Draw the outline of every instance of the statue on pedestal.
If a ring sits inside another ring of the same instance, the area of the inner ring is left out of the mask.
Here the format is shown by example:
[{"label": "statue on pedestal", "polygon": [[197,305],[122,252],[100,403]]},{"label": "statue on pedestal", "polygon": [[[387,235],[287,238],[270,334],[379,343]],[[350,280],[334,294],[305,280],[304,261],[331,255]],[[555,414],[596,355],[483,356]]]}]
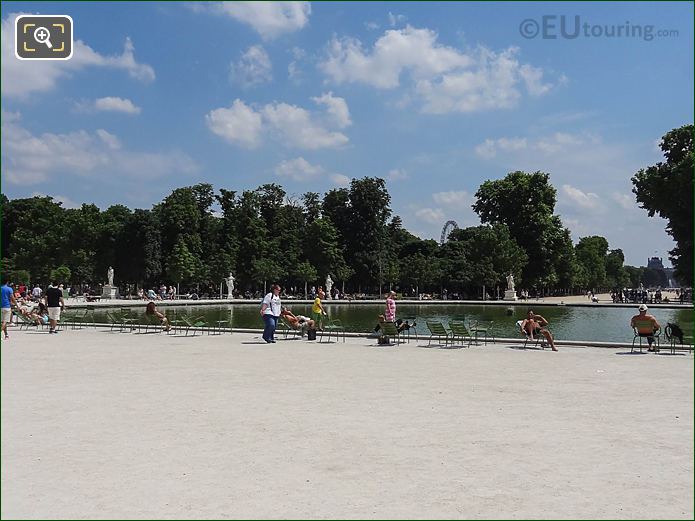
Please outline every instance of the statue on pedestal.
[{"label": "statue on pedestal", "polygon": [[107,272],[107,276],[108,284],[109,286],[113,286],[114,275],[114,271],[112,267],[110,265]]},{"label": "statue on pedestal", "polygon": [[328,274],[325,282],[326,288],[326,298],[331,300],[332,296],[332,290],[333,282],[330,276],[330,274]]},{"label": "statue on pedestal", "polygon": [[515,290],[514,279],[513,274],[510,273],[506,278],[508,290],[512,291]]},{"label": "statue on pedestal", "polygon": [[233,293],[235,286],[234,287],[235,278],[232,273],[231,271],[229,275],[225,280],[228,290],[228,294],[227,298],[231,299],[232,297],[233,299]]}]

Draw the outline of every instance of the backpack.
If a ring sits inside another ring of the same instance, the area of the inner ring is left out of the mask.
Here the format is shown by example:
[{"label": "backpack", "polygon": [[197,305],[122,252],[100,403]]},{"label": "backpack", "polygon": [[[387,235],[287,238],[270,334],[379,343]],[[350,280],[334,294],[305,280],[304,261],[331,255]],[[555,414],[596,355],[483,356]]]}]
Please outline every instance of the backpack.
[{"label": "backpack", "polygon": [[682,346],[683,344],[683,340],[684,334],[681,328],[677,324],[668,322],[666,328],[665,333],[668,339],[677,338]]}]

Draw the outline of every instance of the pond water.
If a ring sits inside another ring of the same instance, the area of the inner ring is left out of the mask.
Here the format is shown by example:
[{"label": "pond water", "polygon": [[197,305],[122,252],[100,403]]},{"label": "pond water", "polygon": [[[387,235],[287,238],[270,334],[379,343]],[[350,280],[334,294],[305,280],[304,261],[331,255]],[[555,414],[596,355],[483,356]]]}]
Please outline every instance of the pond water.
[{"label": "pond water", "polygon": [[[539,306],[534,311],[547,319],[556,338],[563,340],[605,341],[628,342],[632,340],[632,331],[629,325],[630,318],[637,313],[636,308],[548,306]],[[493,321],[494,336],[513,338],[519,336],[514,322],[524,318],[530,306],[468,305],[418,305],[398,304],[398,318],[417,322],[417,334],[429,336],[424,320],[439,320],[446,324],[451,319],[470,321]],[[258,305],[237,304],[217,306],[167,306],[159,309],[172,319],[182,315],[192,318],[203,317],[207,323],[212,324],[219,320],[230,320],[234,328],[263,328]],[[370,332],[377,322],[377,316],[383,312],[383,304],[366,304],[334,305],[324,303],[330,318],[340,320],[348,332]],[[693,334],[693,309],[658,309],[654,308],[650,310],[664,328],[667,322],[679,323],[688,336]],[[286,304],[296,314],[310,315],[310,304]],[[97,322],[108,322],[105,309],[96,309],[94,313]],[[140,313],[144,316],[144,307],[130,309],[130,315],[135,317]],[[507,316],[507,306],[514,310],[511,316]]]}]

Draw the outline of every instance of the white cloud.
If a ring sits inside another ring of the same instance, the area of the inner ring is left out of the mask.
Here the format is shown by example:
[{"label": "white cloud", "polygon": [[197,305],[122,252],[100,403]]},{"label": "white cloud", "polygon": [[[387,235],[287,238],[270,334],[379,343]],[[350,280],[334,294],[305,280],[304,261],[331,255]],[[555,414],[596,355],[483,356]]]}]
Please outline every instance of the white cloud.
[{"label": "white cloud", "polygon": [[466,52],[439,43],[437,33],[428,29],[418,29],[408,25],[401,29],[387,30],[374,44],[373,49],[366,49],[360,40],[352,38],[333,38],[327,47],[326,56],[318,66],[329,80],[338,84],[351,82],[362,83],[381,89],[394,89],[404,83],[421,102],[420,111],[427,113],[439,114],[453,112],[468,112],[514,107],[522,96],[521,85],[530,95],[539,96],[548,92],[554,85],[543,81],[543,69],[519,62],[519,49],[514,46],[496,53],[482,46]]},{"label": "white cloud", "polygon": [[36,136],[21,126],[18,121],[5,119],[2,126],[2,153],[3,177],[13,185],[32,185],[73,175],[87,177],[121,175],[131,176],[139,180],[159,178],[177,173],[195,173],[198,169],[197,165],[188,155],[175,151],[158,153],[140,152],[124,150],[118,137],[100,128],[93,134],[83,130],[61,134],[47,132]]},{"label": "white cloud", "polygon": [[584,192],[578,188],[575,187],[568,184],[562,184],[562,193],[566,202],[568,202],[583,209],[597,209],[600,205],[600,198],[596,193],[588,192]]},{"label": "white cloud", "polygon": [[274,169],[276,175],[281,178],[290,179],[297,182],[304,182],[317,180],[319,178],[328,178],[336,185],[342,187],[350,185],[350,178],[344,175],[336,173],[328,173],[322,166],[311,164],[302,157],[298,157],[293,159],[281,161]]},{"label": "white cloud", "polygon": [[306,56],[306,52],[304,49],[294,46],[290,51],[294,59],[288,64],[288,75],[289,79],[296,83],[300,82],[302,74],[302,71],[299,64]]},{"label": "white cloud", "polygon": [[242,55],[239,61],[230,65],[230,80],[235,83],[245,88],[256,86],[272,81],[272,64],[269,55],[261,45],[255,45],[250,47]]},{"label": "white cloud", "polygon": [[115,150],[120,149],[122,146],[120,141],[117,136],[114,135],[103,129],[97,129],[96,133],[103,143],[107,145],[109,149]]},{"label": "white cloud", "polygon": [[283,34],[297,31],[301,29],[308,23],[311,10],[310,2],[288,1],[258,2],[237,1],[231,2],[226,1],[222,2],[191,2],[187,4],[193,11],[225,15],[250,26],[265,40],[273,39]]},{"label": "white cloud", "polygon": [[333,183],[334,183],[338,186],[342,187],[346,187],[350,185],[350,178],[347,176],[340,174],[333,174],[330,176]]},{"label": "white cloud", "polygon": [[324,105],[328,114],[338,128],[344,128],[352,124],[348,107],[344,98],[332,96],[334,93],[330,92],[319,97],[313,97],[312,100],[319,105]]},{"label": "white cloud", "polygon": [[456,68],[471,65],[471,58],[454,49],[437,43],[437,33],[428,29],[418,29],[409,26],[399,30],[388,30],[375,43],[372,52],[364,50],[361,42],[357,39],[345,38],[341,40],[335,38],[330,42],[326,59],[319,64],[320,69],[336,83],[359,82],[383,89],[391,89],[399,86],[401,73],[407,72],[415,78],[423,78],[439,74]]},{"label": "white cloud", "polygon": [[1,53],[2,95],[23,100],[33,94],[52,90],[60,79],[71,76],[73,73],[89,67],[101,67],[125,70],[133,78],[146,83],[155,80],[155,72],[151,66],[136,62],[134,55],[134,47],[130,39],[126,37],[123,53],[119,55],[107,56],[99,54],[81,40],[75,40],[74,45],[73,56],[70,60],[60,61],[37,61],[19,60],[14,56],[15,20],[16,16],[22,13],[9,14],[2,22]]},{"label": "white cloud", "polygon": [[552,88],[552,84],[548,83],[543,83],[542,79],[543,77],[543,70],[526,64],[519,67],[519,73],[524,81],[527,91],[533,96],[539,96],[545,94]]},{"label": "white cloud", "polygon": [[391,169],[386,176],[388,181],[395,181],[407,179],[409,177],[406,171],[402,169]]},{"label": "white cloud", "polygon": [[625,210],[633,210],[638,208],[634,195],[630,195],[617,192],[612,193],[612,199]]},{"label": "white cloud", "polygon": [[592,142],[597,143],[597,139],[593,136],[571,134],[558,132],[550,136],[539,139],[533,144],[533,148],[547,155],[555,154],[571,148],[575,148],[579,146],[584,145],[588,142]]},{"label": "white cloud", "polygon": [[380,26],[378,23],[371,21],[364,23],[365,28],[371,31],[371,30],[375,30],[380,28]]},{"label": "white cloud", "polygon": [[328,121],[322,121],[322,117],[341,127],[349,123],[349,112],[343,98],[336,98],[329,94],[321,97],[323,105],[328,105],[328,110],[322,114],[316,114],[298,106],[285,103],[271,103],[255,109],[238,99],[234,101],[231,107],[215,109],[206,115],[207,124],[211,131],[231,143],[250,148],[258,147],[264,135],[271,135],[285,146],[309,150],[325,148],[336,148],[348,143],[348,138],[340,132],[331,130]]},{"label": "white cloud", "polygon": [[213,132],[229,142],[243,146],[247,148],[255,148],[261,143],[262,121],[261,115],[245,104],[242,100],[236,99],[229,108],[220,108],[213,110],[206,115],[206,122],[209,129]]},{"label": "white cloud", "polygon": [[85,100],[75,103],[76,110],[83,112],[119,112],[133,115],[140,114],[141,108],[135,105],[131,100],[118,97],[105,97],[94,100]]},{"label": "white cloud", "polygon": [[400,14],[394,14],[390,12],[389,11],[388,16],[389,24],[392,26],[396,26],[396,25],[404,23],[407,19],[408,18],[404,15]]},{"label": "white cloud", "polygon": [[435,202],[440,205],[456,208],[462,208],[466,206],[470,206],[472,202],[472,197],[467,191],[446,191],[432,194],[432,197]]},{"label": "white cloud", "polygon": [[480,156],[487,159],[495,157],[498,150],[507,151],[515,151],[525,149],[527,146],[527,142],[526,138],[507,138],[503,137],[495,140],[491,139],[487,139],[482,143],[475,147],[475,153]]},{"label": "white cloud", "polygon": [[284,160],[274,168],[275,172],[278,177],[288,178],[297,181],[307,181],[318,177],[324,173],[324,169],[318,165],[312,165],[302,157],[289,160]]},{"label": "white cloud", "polygon": [[416,217],[425,222],[432,224],[439,224],[443,223],[445,219],[445,215],[443,211],[439,208],[421,208],[415,212]]}]

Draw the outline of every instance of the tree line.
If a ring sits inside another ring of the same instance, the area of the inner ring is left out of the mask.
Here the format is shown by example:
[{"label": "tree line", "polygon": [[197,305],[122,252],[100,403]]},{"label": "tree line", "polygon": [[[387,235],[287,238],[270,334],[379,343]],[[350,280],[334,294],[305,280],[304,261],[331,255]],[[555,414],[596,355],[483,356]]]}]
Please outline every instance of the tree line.
[{"label": "tree line", "polygon": [[[278,184],[267,184],[240,193],[203,183],[175,189],[151,209],[131,209],[117,204],[102,211],[92,203],[68,210],[48,196],[10,200],[2,194],[2,270],[16,280],[46,282],[55,277],[69,284],[98,284],[104,282],[108,266],[115,267],[117,283],[149,287],[162,283],[219,287],[220,282],[233,271],[240,290],[257,290],[272,281],[299,288],[321,283],[329,273],[343,291],[375,293],[388,286],[407,293],[447,291],[471,298],[479,297],[484,285],[493,296],[496,288],[506,289],[505,276],[512,272],[519,288],[548,292],[572,292],[660,284],[659,275],[644,269],[624,265],[624,253],[599,236],[583,237],[574,245],[559,216],[555,214],[556,192],[546,173],[516,171],[499,180],[485,181],[477,190],[473,207],[482,225],[452,231],[444,245],[415,236],[404,228],[400,217],[392,214],[390,197],[383,178],[353,179],[349,187],[291,197]],[[678,245],[671,255],[681,281],[692,281],[692,126],[669,132],[661,143],[668,162],[638,172],[633,179],[637,199],[652,214],[672,211],[673,205],[655,207],[662,198],[650,192],[683,180],[689,162],[690,190],[672,189],[668,197],[690,197],[690,205],[682,209],[690,214],[689,226],[680,222],[682,215],[672,214],[669,229]]]}]

